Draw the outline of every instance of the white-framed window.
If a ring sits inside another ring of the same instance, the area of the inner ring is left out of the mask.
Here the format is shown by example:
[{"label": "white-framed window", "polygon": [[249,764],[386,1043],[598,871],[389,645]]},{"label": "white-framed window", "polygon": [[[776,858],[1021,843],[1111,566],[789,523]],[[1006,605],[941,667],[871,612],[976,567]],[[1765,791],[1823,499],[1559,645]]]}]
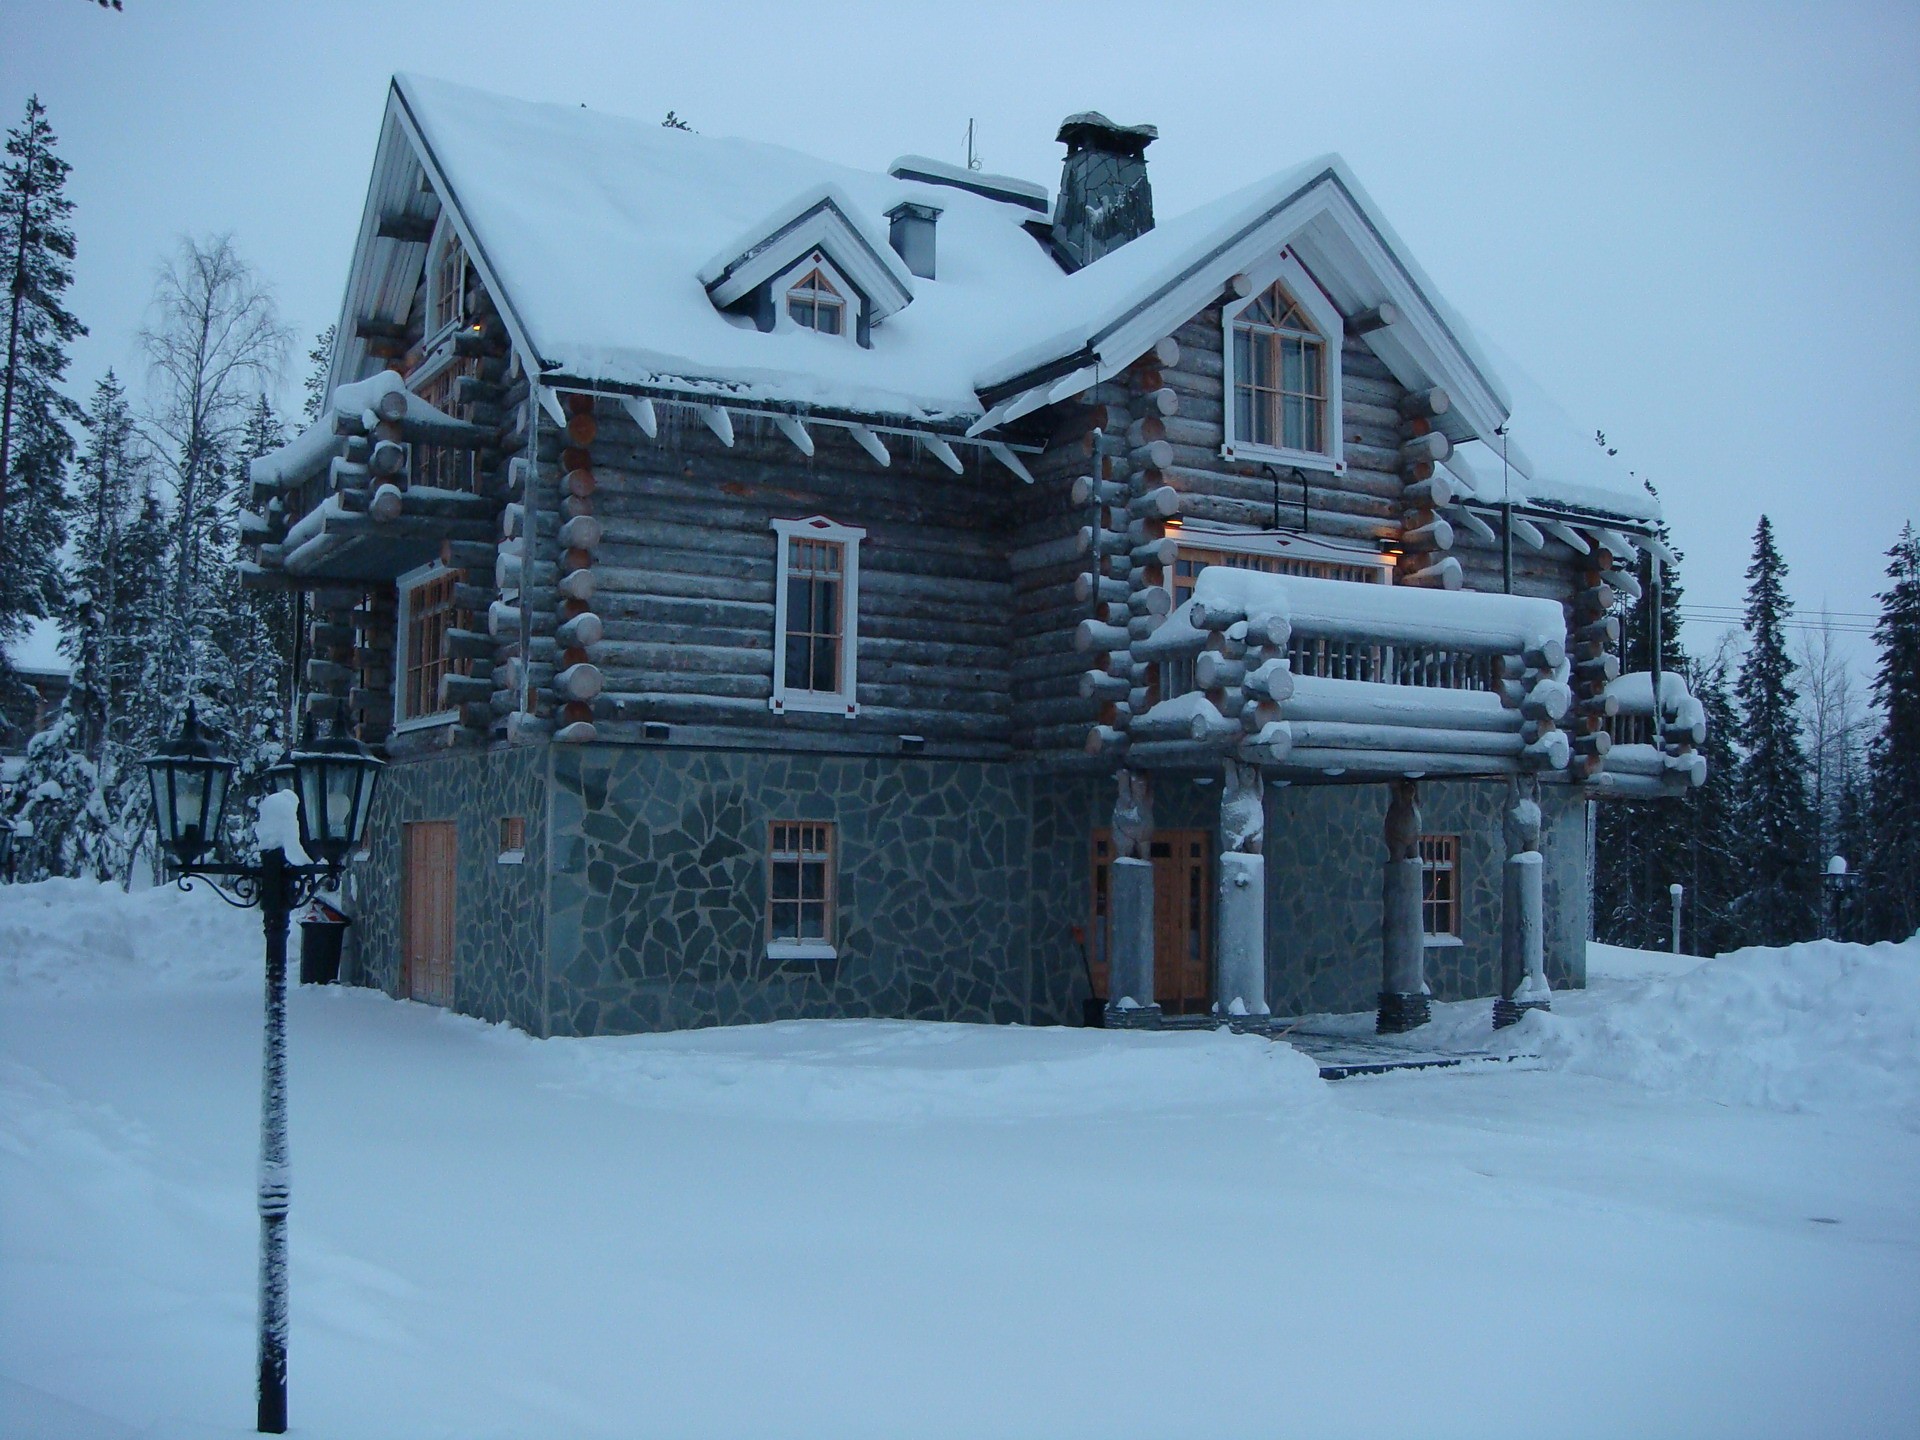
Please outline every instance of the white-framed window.
[{"label": "white-framed window", "polygon": [[1341,315],[1302,264],[1286,250],[1270,264],[1251,273],[1250,295],[1223,309],[1226,417],[1224,456],[1323,470],[1342,470],[1340,352],[1343,330]]},{"label": "white-framed window", "polygon": [[437,234],[430,248],[427,271],[428,289],[428,317],[427,336],[430,341],[465,318],[468,262],[457,233],[448,219],[443,216]]},{"label": "white-framed window", "polygon": [[1422,914],[1424,943],[1430,947],[1461,944],[1460,836],[1456,834],[1425,834],[1418,838],[1418,852],[1422,868]]},{"label": "white-framed window", "polygon": [[857,713],[858,549],[864,530],[842,525],[820,515],[804,519],[771,521],[777,540],[774,652],[774,690],[769,704],[774,711],[807,710],[853,715]]},{"label": "white-framed window", "polygon": [[813,821],[775,821],[769,826],[767,932],[767,955],[772,960],[835,959],[835,837],[832,823]]},{"label": "white-framed window", "polygon": [[395,657],[395,728],[402,730],[447,722],[456,716],[455,708],[440,705],[440,680],[445,674],[467,674],[467,663],[447,656],[446,632],[457,627],[458,612],[454,596],[457,573],[435,562],[403,575],[398,582],[397,649]]},{"label": "white-framed window", "polygon": [[805,260],[772,282],[776,311],[775,327],[806,330],[838,339],[851,339],[857,337],[858,293],[822,251],[813,251]]}]

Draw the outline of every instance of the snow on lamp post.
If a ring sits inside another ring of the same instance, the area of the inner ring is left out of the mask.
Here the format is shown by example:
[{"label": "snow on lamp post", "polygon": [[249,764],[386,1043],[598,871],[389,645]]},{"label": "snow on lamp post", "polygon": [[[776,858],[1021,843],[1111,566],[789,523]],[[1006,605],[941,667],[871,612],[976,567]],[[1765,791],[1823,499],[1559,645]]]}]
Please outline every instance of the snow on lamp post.
[{"label": "snow on lamp post", "polygon": [[262,910],[266,957],[266,995],[258,1210],[261,1222],[257,1431],[273,1434],[285,1433],[288,1319],[286,1226],[290,1187],[286,1120],[285,999],[288,923],[291,910],[338,877],[347,856],[361,844],[383,763],[336,727],[326,741],[305,741],[271,772],[282,789],[261,801],[255,832],[261,856],[255,866],[203,864],[201,859],[215,848],[233,767],[202,732],[191,701],[177,736],[146,761],[159,843],[174,861],[182,889],[194,878],[205,880],[228,904]]},{"label": "snow on lamp post", "polygon": [[1671,903],[1671,953],[1678,956],[1681,952],[1682,914],[1684,886],[1677,882],[1671,884],[1669,888]]},{"label": "snow on lamp post", "polygon": [[1823,908],[1822,938],[1843,939],[1844,906],[1858,878],[1849,871],[1847,861],[1843,856],[1835,855],[1827,863],[1822,878],[1825,901]]}]

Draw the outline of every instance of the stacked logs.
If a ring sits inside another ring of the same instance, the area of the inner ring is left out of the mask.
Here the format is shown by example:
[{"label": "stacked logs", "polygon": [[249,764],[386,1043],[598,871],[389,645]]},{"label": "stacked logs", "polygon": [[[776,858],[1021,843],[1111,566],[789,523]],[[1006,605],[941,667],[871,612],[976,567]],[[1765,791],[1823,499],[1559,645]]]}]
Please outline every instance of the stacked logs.
[{"label": "stacked logs", "polygon": [[[1621,673],[1616,652],[1619,641],[1619,624],[1611,613],[1634,577],[1615,566],[1615,554],[1605,543],[1589,545],[1580,587],[1572,599],[1571,661],[1574,708],[1571,773],[1576,780],[1589,780],[1600,772],[1611,742],[1605,723],[1619,708],[1606,688]],[[1637,582],[1630,585],[1637,594]]]},{"label": "stacked logs", "polygon": [[1401,400],[1399,470],[1405,487],[1398,583],[1456,590],[1463,584],[1462,565],[1450,552],[1455,538],[1452,524],[1441,512],[1456,496],[1448,476],[1437,467],[1452,455],[1452,443],[1433,423],[1450,409],[1450,396],[1442,388],[1407,393]]},{"label": "stacked logs", "polygon": [[566,445],[561,454],[562,477],[559,519],[555,534],[558,557],[555,569],[555,639],[558,651],[548,691],[558,710],[553,738],[561,743],[587,743],[596,739],[592,703],[605,686],[601,671],[591,662],[589,649],[601,640],[605,626],[591,607],[595,589],[592,566],[603,539],[603,528],[593,509],[597,485],[589,448],[598,434],[591,396],[566,396]]},{"label": "stacked logs", "polygon": [[[351,648],[346,654],[353,682],[344,700],[357,736],[368,745],[383,743],[391,730],[395,711],[397,616],[397,594],[390,589],[369,593],[341,617],[351,625]],[[330,625],[315,626],[316,650],[321,639],[338,639]]]},{"label": "stacked logs", "polygon": [[1573,693],[1562,677],[1566,672],[1566,650],[1561,642],[1550,639],[1517,655],[1503,656],[1500,660],[1500,677],[1496,687],[1504,708],[1520,712],[1522,745],[1519,760],[1522,771],[1560,770],[1568,767],[1575,742],[1559,724],[1572,707]]}]

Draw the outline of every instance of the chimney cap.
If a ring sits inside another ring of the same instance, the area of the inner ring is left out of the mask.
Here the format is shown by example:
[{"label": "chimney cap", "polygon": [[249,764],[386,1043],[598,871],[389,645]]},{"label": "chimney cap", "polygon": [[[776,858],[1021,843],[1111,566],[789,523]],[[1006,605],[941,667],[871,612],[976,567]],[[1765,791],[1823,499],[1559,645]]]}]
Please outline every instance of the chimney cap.
[{"label": "chimney cap", "polygon": [[1141,157],[1146,146],[1158,137],[1157,127],[1147,124],[1127,126],[1118,124],[1096,110],[1071,114],[1061,123],[1056,140],[1073,148],[1090,148]]}]

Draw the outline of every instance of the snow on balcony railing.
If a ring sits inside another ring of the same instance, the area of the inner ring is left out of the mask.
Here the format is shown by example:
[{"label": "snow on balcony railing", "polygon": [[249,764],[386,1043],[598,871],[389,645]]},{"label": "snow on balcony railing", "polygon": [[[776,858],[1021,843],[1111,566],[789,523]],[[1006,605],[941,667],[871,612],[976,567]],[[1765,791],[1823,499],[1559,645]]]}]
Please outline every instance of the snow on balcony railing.
[{"label": "snow on balcony railing", "polygon": [[1629,672],[1608,683],[1604,695],[1612,708],[1603,723],[1611,745],[1602,758],[1601,790],[1629,798],[1653,798],[1680,793],[1705,781],[1706,759],[1696,747],[1706,740],[1705,708],[1688,688],[1683,675],[1669,670],[1661,674],[1659,715],[1655,714],[1653,677],[1650,672]]},{"label": "snow on balcony railing", "polygon": [[1251,763],[1339,775],[1496,774],[1521,769],[1565,769],[1572,744],[1557,724],[1571,704],[1563,612],[1557,602],[1537,598],[1363,585],[1211,567],[1197,576],[1192,597],[1144,635],[1089,621],[1079,637],[1083,649],[1126,640],[1126,649],[1089,677],[1087,694],[1114,694],[1121,665],[1157,664],[1160,684],[1137,716],[1132,697],[1114,704],[1116,723],[1095,728],[1089,751],[1125,753],[1131,763],[1203,764],[1230,755]]}]

